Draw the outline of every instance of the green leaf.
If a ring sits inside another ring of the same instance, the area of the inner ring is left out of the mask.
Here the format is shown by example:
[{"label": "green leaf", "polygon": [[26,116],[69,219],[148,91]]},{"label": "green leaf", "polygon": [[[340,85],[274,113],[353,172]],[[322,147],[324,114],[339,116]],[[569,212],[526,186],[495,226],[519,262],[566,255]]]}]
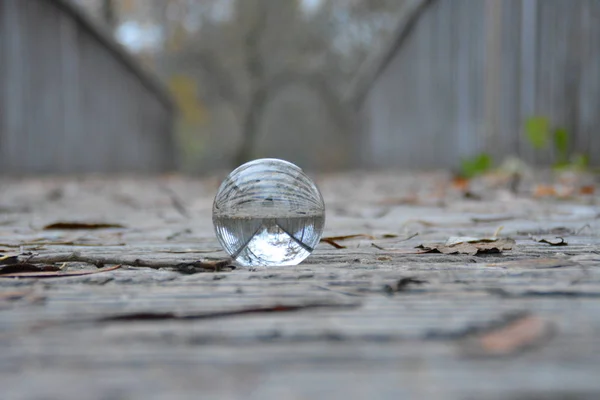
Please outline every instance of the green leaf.
[{"label": "green leaf", "polygon": [[476,176],[484,173],[491,169],[493,163],[492,159],[487,153],[482,153],[478,155],[471,158],[461,159],[461,175],[466,178],[472,178]]},{"label": "green leaf", "polygon": [[543,117],[530,117],[525,123],[525,132],[529,141],[533,147],[537,149],[541,149],[547,146],[549,138],[549,122],[547,118]]},{"label": "green leaf", "polygon": [[587,169],[589,166],[589,157],[585,154],[577,154],[572,156],[571,160],[571,164],[575,167],[581,169]]},{"label": "green leaf", "polygon": [[557,128],[554,132],[554,145],[556,150],[558,154],[558,162],[561,163],[566,162],[568,158],[569,139],[569,135],[565,128]]}]

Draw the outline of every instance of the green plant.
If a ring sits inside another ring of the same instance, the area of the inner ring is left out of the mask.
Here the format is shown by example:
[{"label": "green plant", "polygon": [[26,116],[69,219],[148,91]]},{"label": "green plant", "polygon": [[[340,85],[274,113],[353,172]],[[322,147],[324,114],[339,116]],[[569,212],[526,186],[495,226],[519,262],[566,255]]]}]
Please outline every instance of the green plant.
[{"label": "green plant", "polygon": [[580,154],[570,154],[570,134],[565,128],[559,127],[552,128],[548,118],[541,116],[535,116],[528,118],[525,122],[524,131],[529,142],[535,149],[540,150],[547,148],[550,141],[552,141],[556,156],[554,167],[558,169],[570,168],[585,169],[588,165],[588,156]]},{"label": "green plant", "polygon": [[549,134],[550,131],[548,119],[543,117],[535,116],[537,117],[532,117],[526,120],[525,125],[525,131],[528,139],[530,143],[534,148],[538,149],[542,149],[546,147],[548,142]]},{"label": "green plant", "polygon": [[477,155],[472,157],[462,159],[460,165],[460,175],[465,178],[469,179],[482,174],[490,170],[493,164],[491,156],[485,153],[481,153]]}]

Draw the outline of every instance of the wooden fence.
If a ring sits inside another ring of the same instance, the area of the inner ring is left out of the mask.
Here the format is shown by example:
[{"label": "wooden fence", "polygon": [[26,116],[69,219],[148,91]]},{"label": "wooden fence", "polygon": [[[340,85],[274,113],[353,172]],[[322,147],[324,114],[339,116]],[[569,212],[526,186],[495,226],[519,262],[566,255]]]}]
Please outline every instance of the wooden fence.
[{"label": "wooden fence", "polygon": [[391,49],[389,61],[381,70],[362,105],[362,113],[365,132],[361,146],[364,150],[362,163],[369,166],[448,167],[456,166],[461,158],[485,151],[499,159],[512,153],[532,163],[551,163],[554,157],[550,149],[540,151],[533,149],[523,133],[523,123],[529,116],[540,115],[548,118],[554,126],[564,127],[569,133],[571,151],[588,154],[593,164],[600,165],[600,0],[437,0],[430,1],[408,37],[399,48]]},{"label": "wooden fence", "polygon": [[159,84],[143,70],[108,36],[65,0],[0,0],[0,169],[6,173],[156,172],[170,169],[174,162],[172,131],[174,112],[172,103]]}]

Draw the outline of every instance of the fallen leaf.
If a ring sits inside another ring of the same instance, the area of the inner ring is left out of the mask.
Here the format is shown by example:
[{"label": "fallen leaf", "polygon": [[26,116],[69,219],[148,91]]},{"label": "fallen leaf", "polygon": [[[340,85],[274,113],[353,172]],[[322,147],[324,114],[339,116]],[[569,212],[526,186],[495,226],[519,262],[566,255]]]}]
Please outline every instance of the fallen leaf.
[{"label": "fallen leaf", "polygon": [[60,271],[60,268],[55,266],[49,265],[38,265],[27,263],[16,263],[0,266],[0,275],[19,273],[30,272],[58,271]]},{"label": "fallen leaf", "polygon": [[588,186],[582,186],[580,189],[580,194],[583,195],[593,195],[595,191],[595,187],[591,185],[586,185]]},{"label": "fallen leaf", "polygon": [[555,239],[551,239],[539,238],[531,237],[531,239],[537,242],[542,243],[548,244],[552,246],[566,246],[569,244],[561,237],[556,237]]},{"label": "fallen leaf", "polygon": [[416,248],[421,249],[425,252],[449,254],[464,254],[473,255],[487,253],[500,253],[505,250],[511,250],[515,244],[515,240],[508,238],[501,239],[497,238],[483,238],[483,239],[467,237],[450,237],[446,243],[437,243],[425,245],[423,244],[416,247]]},{"label": "fallen leaf", "polygon": [[91,271],[77,271],[67,272],[55,271],[25,272],[21,272],[4,274],[0,275],[0,278],[16,278],[20,277],[25,278],[49,278],[66,277],[81,276],[101,273],[115,270],[121,268],[121,265],[117,265],[112,267],[103,268]]},{"label": "fallen leaf", "polygon": [[533,195],[535,197],[543,197],[556,196],[557,194],[556,190],[553,186],[549,185],[544,185],[540,184],[535,187]]},{"label": "fallen leaf", "polygon": [[46,230],[87,230],[98,229],[121,228],[125,228],[123,225],[115,223],[97,223],[75,222],[57,222],[45,226],[43,229]]},{"label": "fallen leaf", "polygon": [[452,182],[452,186],[456,189],[464,192],[468,191],[470,180],[466,178],[455,176],[457,177],[453,177]]},{"label": "fallen leaf", "polygon": [[554,332],[554,326],[549,322],[535,315],[523,315],[516,318],[512,319],[501,325],[480,333],[475,336],[468,339],[463,343],[463,349],[467,355],[474,356],[489,356],[493,357],[514,355],[541,343],[550,338]]}]

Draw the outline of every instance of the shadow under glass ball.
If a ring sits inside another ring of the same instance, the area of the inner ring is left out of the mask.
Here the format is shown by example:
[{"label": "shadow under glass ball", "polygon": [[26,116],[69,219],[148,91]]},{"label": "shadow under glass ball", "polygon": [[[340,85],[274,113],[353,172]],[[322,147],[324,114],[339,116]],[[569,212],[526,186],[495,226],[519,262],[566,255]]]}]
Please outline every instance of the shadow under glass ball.
[{"label": "shadow under glass ball", "polygon": [[263,266],[296,265],[309,256],[321,238],[325,221],[325,208],[322,196],[316,186],[299,167],[286,161],[275,159],[259,159],[247,163],[234,170],[223,182],[218,191],[213,204],[213,223],[218,240],[229,255],[239,263],[246,266]]}]

